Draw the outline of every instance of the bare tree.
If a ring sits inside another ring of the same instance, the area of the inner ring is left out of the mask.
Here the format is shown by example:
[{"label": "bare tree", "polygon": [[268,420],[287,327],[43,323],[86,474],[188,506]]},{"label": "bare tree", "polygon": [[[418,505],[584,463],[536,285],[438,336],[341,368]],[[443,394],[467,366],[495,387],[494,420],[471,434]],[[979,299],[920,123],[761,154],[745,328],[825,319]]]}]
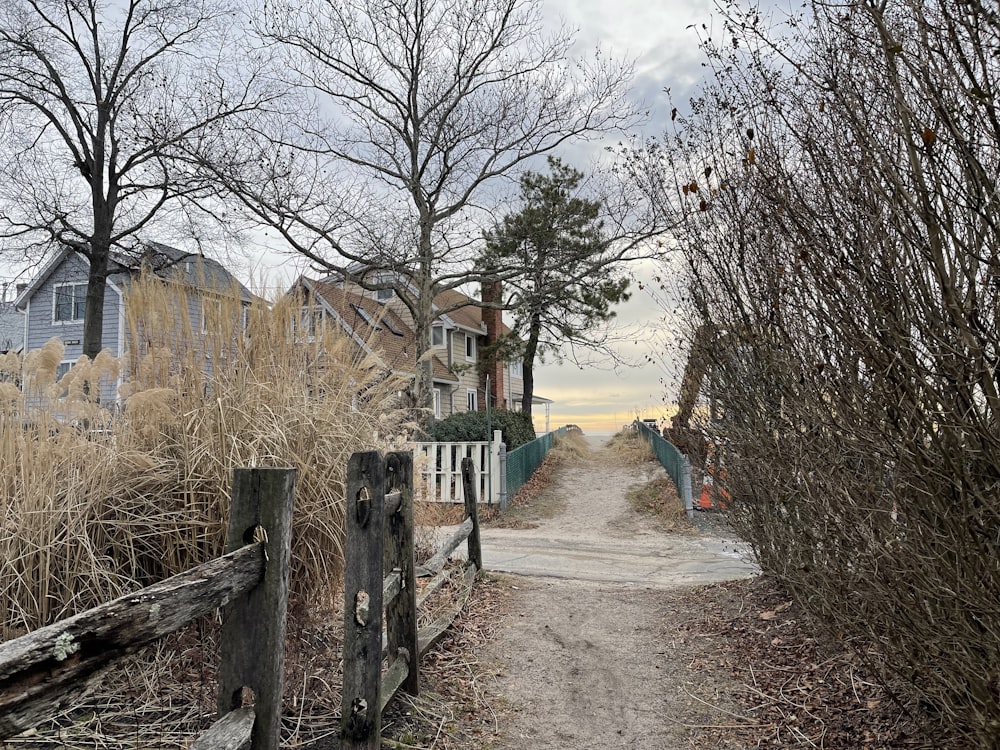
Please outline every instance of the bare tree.
[{"label": "bare tree", "polygon": [[[341,2],[279,0],[264,7],[262,33],[284,47],[293,84],[311,92],[328,118],[306,127],[299,143],[280,143],[266,164],[247,161],[245,171],[225,179],[258,218],[278,229],[283,238],[318,267],[375,288],[394,290],[413,317],[421,362],[414,391],[419,404],[429,405],[432,397],[429,351],[433,320],[447,309],[434,310],[435,295],[478,278],[472,268],[483,206],[495,201],[507,182],[527,162],[571,142],[630,126],[637,114],[625,96],[632,69],[597,55],[586,61],[572,62],[572,34],[564,30],[544,32],[538,0],[348,0]],[[360,268],[392,272],[361,277]]]},{"label": "bare tree", "polygon": [[203,206],[218,192],[191,156],[210,143],[217,153],[221,136],[275,100],[276,95],[264,86],[261,55],[248,51],[240,54],[239,24],[231,3],[211,0],[0,0],[0,132],[6,133],[0,163],[0,235],[31,259],[55,243],[72,248],[89,261],[89,279],[84,317],[83,352],[93,358],[101,349],[104,296],[112,249],[129,250],[138,236],[175,209],[184,214]]}]

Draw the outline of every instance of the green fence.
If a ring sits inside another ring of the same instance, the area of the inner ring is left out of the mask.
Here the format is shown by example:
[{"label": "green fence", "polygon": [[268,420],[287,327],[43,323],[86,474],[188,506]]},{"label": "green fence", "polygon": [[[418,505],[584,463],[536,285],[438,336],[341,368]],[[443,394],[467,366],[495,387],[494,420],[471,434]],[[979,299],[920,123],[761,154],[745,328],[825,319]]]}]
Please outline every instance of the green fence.
[{"label": "green fence", "polygon": [[507,498],[513,496],[532,476],[553,446],[555,437],[565,435],[567,428],[562,427],[506,453],[506,466],[505,470],[506,486],[501,491],[501,508],[505,509]]},{"label": "green fence", "polygon": [[657,458],[673,481],[680,497],[689,516],[693,516],[693,510],[690,463],[686,456],[654,430],[642,422],[637,420],[635,425],[641,439],[650,444]]}]

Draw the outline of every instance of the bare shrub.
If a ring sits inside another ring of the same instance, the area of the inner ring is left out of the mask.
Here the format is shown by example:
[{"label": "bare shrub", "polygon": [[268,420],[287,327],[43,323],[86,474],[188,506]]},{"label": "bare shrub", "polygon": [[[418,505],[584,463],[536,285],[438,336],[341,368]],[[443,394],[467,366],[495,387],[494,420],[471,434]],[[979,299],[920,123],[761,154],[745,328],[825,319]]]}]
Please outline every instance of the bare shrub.
[{"label": "bare shrub", "polygon": [[1000,745],[1000,504],[1000,403],[996,375],[1000,352],[1000,237],[997,224],[1000,127],[991,99],[999,84],[994,52],[1000,42],[1000,21],[993,6],[902,0],[880,3],[864,1],[840,8],[816,3],[780,30],[757,13],[729,8],[725,48],[707,46],[717,77],[674,135],[637,157],[631,168],[655,199],[675,199],[688,217],[679,243],[692,280],[687,305],[691,328],[711,326],[710,383],[718,418],[713,428],[725,437],[732,521],[752,543],[763,567],[777,575],[802,604],[837,635],[849,638],[889,686],[916,696],[926,719],[941,721],[981,748]]},{"label": "bare shrub", "polygon": [[[292,584],[296,595],[317,604],[330,603],[342,573],[344,482],[350,452],[394,445],[403,425],[396,395],[403,386],[332,329],[305,338],[290,327],[302,300],[283,299],[271,307],[258,300],[247,306],[236,291],[203,300],[209,313],[205,333],[192,327],[193,309],[203,303],[189,288],[155,279],[137,281],[125,297],[129,349],[121,364],[103,354],[91,364],[85,358],[57,383],[54,376],[62,352],[57,341],[17,362],[9,357],[0,362],[0,380],[24,383],[24,391],[0,391],[0,500],[6,532],[0,539],[0,594],[8,604],[2,626],[4,637],[43,624],[186,569],[223,552],[228,515],[231,473],[238,466],[294,466],[297,472]],[[83,385],[116,373],[119,366],[124,374],[124,408],[110,409],[98,402],[99,389]]]}]

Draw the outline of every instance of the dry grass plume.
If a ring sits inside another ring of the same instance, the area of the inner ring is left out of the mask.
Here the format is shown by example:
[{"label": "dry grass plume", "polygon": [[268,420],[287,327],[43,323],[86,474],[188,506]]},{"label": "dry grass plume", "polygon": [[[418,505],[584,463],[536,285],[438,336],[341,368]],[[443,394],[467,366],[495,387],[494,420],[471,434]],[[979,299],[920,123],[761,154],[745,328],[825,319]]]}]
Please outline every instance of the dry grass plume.
[{"label": "dry grass plume", "polygon": [[[341,576],[345,466],[352,451],[393,445],[403,427],[397,396],[404,384],[379,369],[333,327],[307,338],[291,325],[303,300],[288,297],[271,306],[241,299],[237,290],[203,299],[184,286],[152,278],[131,284],[125,299],[127,351],[120,361],[105,351],[92,362],[83,357],[61,380],[55,380],[64,349],[57,339],[23,357],[0,357],[0,506],[4,533],[0,538],[0,595],[6,603],[0,636],[9,638],[181,571],[220,554],[224,549],[232,470],[242,466],[294,466],[297,472],[292,582],[296,594],[318,604],[330,598]],[[115,405],[101,402],[101,384],[118,385],[121,401]]]}]

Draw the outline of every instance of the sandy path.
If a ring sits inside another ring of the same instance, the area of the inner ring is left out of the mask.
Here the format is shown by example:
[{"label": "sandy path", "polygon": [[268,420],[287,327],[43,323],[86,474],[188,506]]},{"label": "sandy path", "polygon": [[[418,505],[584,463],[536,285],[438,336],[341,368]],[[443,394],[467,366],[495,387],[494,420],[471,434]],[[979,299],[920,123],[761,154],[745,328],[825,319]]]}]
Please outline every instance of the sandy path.
[{"label": "sandy path", "polygon": [[676,643],[671,633],[681,608],[691,607],[681,584],[722,580],[752,574],[754,568],[739,560],[739,549],[733,542],[715,537],[668,535],[654,531],[626,505],[625,489],[648,480],[655,473],[648,468],[616,465],[614,453],[599,447],[603,441],[590,440],[596,450],[578,465],[564,467],[537,504],[547,512],[534,519],[536,529],[484,529],[483,546],[486,569],[515,572],[511,622],[490,655],[505,666],[498,688],[515,710],[502,748],[630,748],[658,750],[691,746],[692,726],[718,721],[718,710],[708,707],[725,701],[724,676],[692,672],[689,668],[698,646]]}]

